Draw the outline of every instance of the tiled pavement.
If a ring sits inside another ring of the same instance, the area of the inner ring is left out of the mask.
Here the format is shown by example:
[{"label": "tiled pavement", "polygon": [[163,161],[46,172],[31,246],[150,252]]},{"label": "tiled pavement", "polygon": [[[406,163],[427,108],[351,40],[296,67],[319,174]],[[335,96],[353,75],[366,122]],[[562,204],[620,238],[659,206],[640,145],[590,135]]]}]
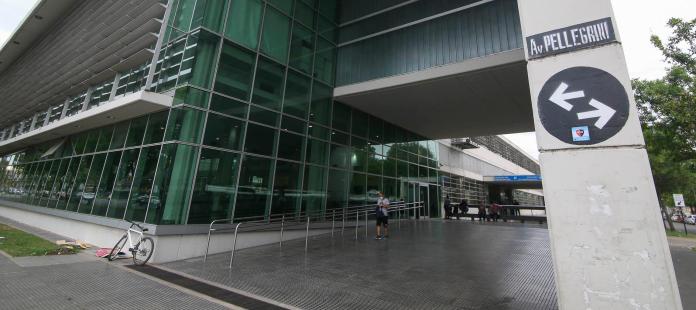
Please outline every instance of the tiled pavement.
[{"label": "tiled pavement", "polygon": [[225,268],[229,262],[229,254],[211,256],[205,266],[197,259],[168,263],[165,267],[304,309],[556,309],[556,299],[547,230],[538,225],[500,224],[485,224],[466,222],[445,222],[434,220],[404,224],[400,230],[394,230],[389,240],[365,240],[364,230],[360,232],[361,241],[354,241],[354,230],[347,230],[343,238],[319,237],[311,240],[308,255],[304,254],[304,240],[285,242],[282,251],[275,245],[237,251],[232,271]]}]

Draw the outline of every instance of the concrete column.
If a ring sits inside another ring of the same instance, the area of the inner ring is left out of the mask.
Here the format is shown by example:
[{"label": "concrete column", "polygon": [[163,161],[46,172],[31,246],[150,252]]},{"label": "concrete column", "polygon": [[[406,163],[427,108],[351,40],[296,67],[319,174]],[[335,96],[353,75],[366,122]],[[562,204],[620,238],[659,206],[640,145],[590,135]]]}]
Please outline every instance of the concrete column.
[{"label": "concrete column", "polygon": [[112,86],[112,87],[108,101],[112,101],[115,97],[119,86],[119,81],[121,77],[121,75],[120,73],[116,73]]},{"label": "concrete column", "polygon": [[70,101],[70,97],[66,98],[66,99],[64,103],[63,109],[61,113],[61,115],[59,119],[62,119],[66,117]]},{"label": "concrete column", "polygon": [[46,112],[46,116],[44,121],[43,126],[47,126],[50,122],[51,113],[52,111],[52,107],[49,107]]},{"label": "concrete column", "polygon": [[85,111],[88,109],[89,103],[91,99],[93,90],[94,90],[94,87],[89,87],[87,91],[80,111]]},{"label": "concrete column", "polygon": [[528,73],[540,159],[558,298],[560,309],[682,309],[679,292],[636,109],[621,43],[614,18],[610,0],[579,1],[575,0],[519,0],[518,4],[528,64]]}]

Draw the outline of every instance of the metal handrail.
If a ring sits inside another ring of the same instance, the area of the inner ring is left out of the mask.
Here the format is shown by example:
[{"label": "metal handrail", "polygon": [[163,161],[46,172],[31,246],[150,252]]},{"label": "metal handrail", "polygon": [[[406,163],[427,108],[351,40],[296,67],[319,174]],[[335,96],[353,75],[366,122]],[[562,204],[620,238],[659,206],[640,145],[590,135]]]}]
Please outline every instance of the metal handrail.
[{"label": "metal handrail", "polygon": [[[308,247],[309,227],[312,217],[326,217],[327,210],[314,212],[292,212],[293,217],[289,217],[297,223],[293,225],[286,225],[288,213],[273,215],[266,217],[264,215],[262,220],[238,222],[234,228],[234,241],[230,261],[230,268],[231,268],[236,248],[236,242],[239,228],[243,222],[246,227],[252,226],[251,231],[255,231],[253,227],[266,227],[270,224],[275,223],[280,223],[280,237],[279,244],[282,249],[283,235],[284,229],[288,226],[298,226],[301,220],[306,220],[305,252]],[[356,240],[359,224],[360,213],[365,212],[366,234],[367,237],[367,225],[369,210],[368,208],[374,208],[376,204],[371,205],[357,206],[341,209],[342,233],[345,228],[345,219],[351,217],[355,213],[356,223]],[[389,212],[398,212],[399,227],[403,211],[417,210],[419,213],[424,206],[424,202],[396,202]],[[212,231],[224,231],[213,228],[217,224],[228,223],[233,226],[236,223],[231,219],[217,219],[210,222],[207,238],[207,243],[203,261],[205,263],[208,257]],[[336,214],[337,209],[333,209],[331,218],[332,222],[332,238],[335,226]],[[263,216],[238,218],[237,220],[244,220],[256,218],[260,218]],[[280,221],[272,221],[271,218],[277,218],[280,217]],[[415,205],[412,207],[406,207],[409,205]],[[350,213],[345,211],[351,209]]]}]

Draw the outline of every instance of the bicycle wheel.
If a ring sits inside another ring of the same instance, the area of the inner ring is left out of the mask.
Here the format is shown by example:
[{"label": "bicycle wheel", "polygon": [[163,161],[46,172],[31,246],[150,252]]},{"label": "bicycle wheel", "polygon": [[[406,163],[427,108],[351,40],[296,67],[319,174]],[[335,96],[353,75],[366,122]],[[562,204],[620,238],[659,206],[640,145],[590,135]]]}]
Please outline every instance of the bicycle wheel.
[{"label": "bicycle wheel", "polygon": [[120,240],[115,244],[107,258],[109,261],[113,261],[117,257],[119,252],[121,252],[121,251],[125,245],[127,238],[128,237],[124,234]]},{"label": "bicycle wheel", "polygon": [[154,241],[149,237],[144,237],[136,247],[135,251],[133,251],[133,260],[135,265],[144,265],[151,257],[154,250]]}]

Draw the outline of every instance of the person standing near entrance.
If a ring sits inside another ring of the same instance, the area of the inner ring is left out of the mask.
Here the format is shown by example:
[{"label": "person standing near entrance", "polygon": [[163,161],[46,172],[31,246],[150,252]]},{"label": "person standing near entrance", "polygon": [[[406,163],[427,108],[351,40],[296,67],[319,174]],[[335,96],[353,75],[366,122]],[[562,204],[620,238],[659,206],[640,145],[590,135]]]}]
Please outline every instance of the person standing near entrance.
[{"label": "person standing near entrance", "polygon": [[460,213],[465,216],[468,214],[469,206],[466,200],[462,200],[459,205],[459,211],[461,212],[456,215],[457,220],[461,219],[460,218]]},{"label": "person standing near entrance", "polygon": [[449,195],[447,195],[445,199],[444,203],[445,219],[450,219],[451,215],[451,201]]},{"label": "person standing near entrance", "polygon": [[[388,198],[386,198],[382,192],[378,192],[379,197],[377,201],[377,205],[375,210],[376,224],[376,235],[375,239],[378,240],[385,238],[388,238],[388,210],[390,202]],[[385,233],[382,235],[382,231]]]},{"label": "person standing near entrance", "polygon": [[500,217],[499,213],[500,213],[501,206],[495,202],[493,202],[490,207],[490,215],[491,219],[495,222],[497,222],[498,218]]}]

